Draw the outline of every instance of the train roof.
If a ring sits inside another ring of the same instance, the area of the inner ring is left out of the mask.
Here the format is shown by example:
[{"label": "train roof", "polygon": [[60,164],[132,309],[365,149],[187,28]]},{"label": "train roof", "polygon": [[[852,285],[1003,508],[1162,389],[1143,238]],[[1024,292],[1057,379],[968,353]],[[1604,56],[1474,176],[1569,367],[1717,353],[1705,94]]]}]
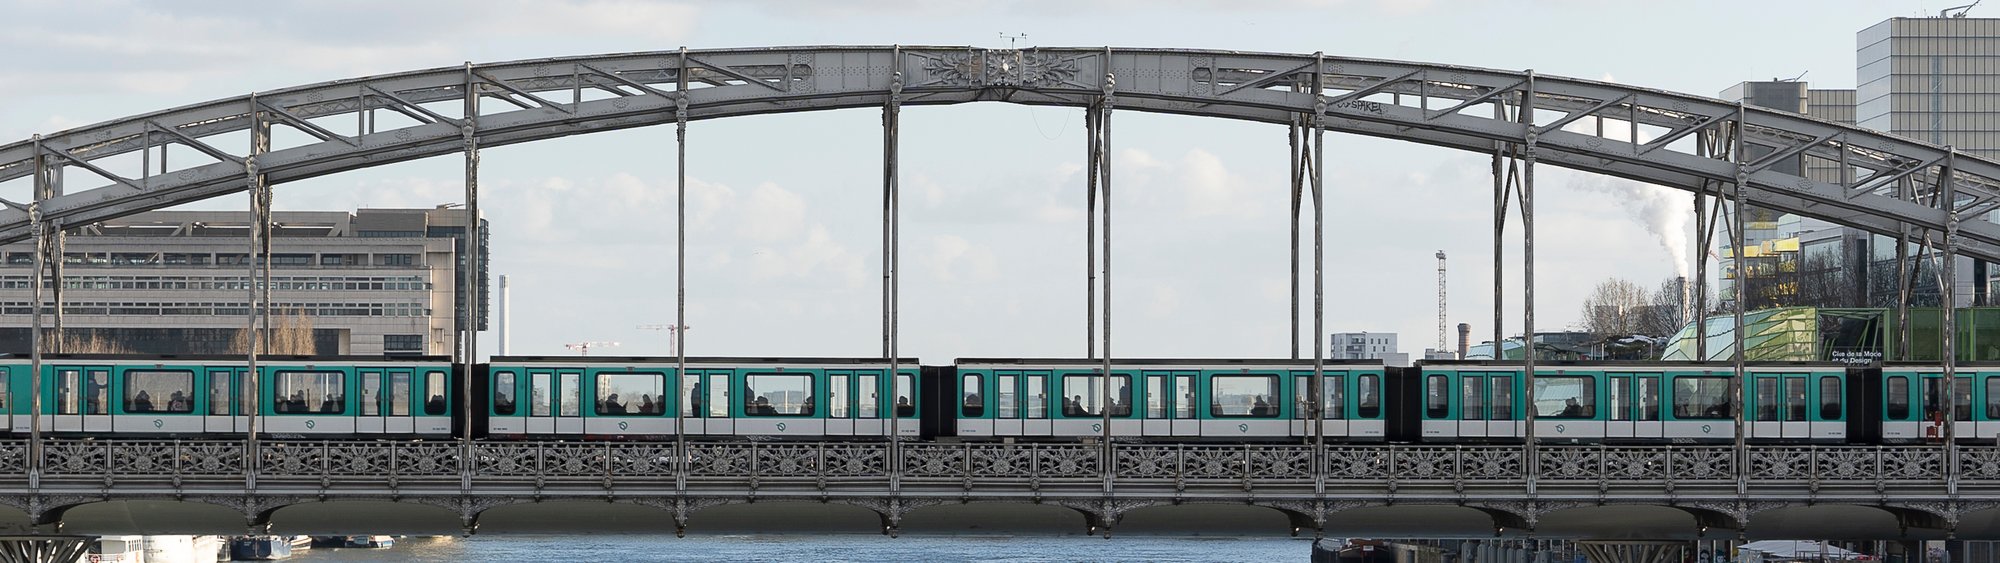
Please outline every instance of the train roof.
[{"label": "train roof", "polygon": [[[679,359],[675,356],[577,356],[514,355],[490,357],[487,363],[548,363],[619,364],[644,363],[648,364],[673,363]],[[690,363],[778,364],[821,364],[838,365],[885,364],[889,362],[888,358],[847,357],[843,358],[825,357],[733,357],[689,356],[685,359]],[[915,358],[899,358],[896,363],[912,366],[919,366],[921,362]]]},{"label": "train roof", "polygon": [[[1226,365],[1281,366],[1311,365],[1314,359],[1252,358],[1114,358],[1110,361],[1115,366],[1138,365]],[[956,364],[1025,365],[1102,366],[1104,359],[1074,358],[960,358],[955,360]],[[1322,360],[1322,365],[1335,366],[1384,366],[1380,359],[1360,360],[1345,359],[1341,360]]]},{"label": "train roof", "polygon": [[[226,355],[214,354],[58,354],[44,353],[41,357],[43,361],[181,361],[223,362],[246,363],[248,356],[237,354]],[[452,359],[446,356],[412,355],[273,355],[261,354],[256,357],[259,362],[409,362],[448,363]],[[30,360],[32,356],[24,354],[0,354],[0,359]]]},{"label": "train roof", "polygon": [[[1710,362],[1671,360],[1570,360],[1538,359],[1535,363],[1536,368],[1578,366],[1646,367],[1650,366],[1665,367],[1705,367],[1721,369],[1733,369],[1734,362]],[[1499,366],[1518,367],[1524,363],[1520,360],[1418,360],[1416,366]],[[1744,363],[1748,367],[1863,367],[1840,362],[1828,361],[1749,361]]]}]

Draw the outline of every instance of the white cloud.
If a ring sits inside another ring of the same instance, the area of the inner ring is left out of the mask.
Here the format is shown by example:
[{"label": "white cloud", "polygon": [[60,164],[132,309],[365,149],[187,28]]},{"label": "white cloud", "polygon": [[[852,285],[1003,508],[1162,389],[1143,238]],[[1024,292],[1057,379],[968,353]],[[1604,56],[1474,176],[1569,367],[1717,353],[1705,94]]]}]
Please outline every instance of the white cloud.
[{"label": "white cloud", "polygon": [[773,183],[766,182],[753,189],[746,201],[742,202],[741,214],[736,233],[750,240],[767,243],[795,238],[805,229],[806,203],[799,195],[779,187]]},{"label": "white cloud", "polygon": [[973,281],[989,281],[995,278],[998,271],[997,260],[992,251],[983,246],[977,246],[962,237],[954,235],[937,235],[930,238],[930,253],[925,259],[932,278],[940,282]]}]

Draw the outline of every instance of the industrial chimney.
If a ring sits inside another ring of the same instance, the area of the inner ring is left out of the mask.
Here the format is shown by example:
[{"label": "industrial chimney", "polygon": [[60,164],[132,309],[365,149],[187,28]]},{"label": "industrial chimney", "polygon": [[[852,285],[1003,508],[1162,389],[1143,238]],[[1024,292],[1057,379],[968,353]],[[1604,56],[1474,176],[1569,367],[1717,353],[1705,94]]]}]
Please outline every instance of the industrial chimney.
[{"label": "industrial chimney", "polygon": [[498,355],[504,356],[509,354],[510,348],[509,330],[510,326],[510,301],[509,278],[506,274],[501,274],[499,278],[498,335]]},{"label": "industrial chimney", "polygon": [[1459,323],[1457,326],[1458,338],[1457,359],[1465,359],[1469,353],[1470,323]]}]

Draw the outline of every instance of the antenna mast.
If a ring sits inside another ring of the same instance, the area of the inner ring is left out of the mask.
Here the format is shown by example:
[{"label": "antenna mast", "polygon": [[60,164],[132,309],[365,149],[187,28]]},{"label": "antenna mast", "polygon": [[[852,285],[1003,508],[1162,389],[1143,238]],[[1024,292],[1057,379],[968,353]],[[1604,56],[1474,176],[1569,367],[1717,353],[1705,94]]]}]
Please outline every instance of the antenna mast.
[{"label": "antenna mast", "polygon": [[1446,333],[1447,319],[1446,306],[1447,302],[1446,269],[1446,254],[1440,249],[1435,255],[1437,262],[1437,329],[1435,350],[1441,351],[1446,350]]}]

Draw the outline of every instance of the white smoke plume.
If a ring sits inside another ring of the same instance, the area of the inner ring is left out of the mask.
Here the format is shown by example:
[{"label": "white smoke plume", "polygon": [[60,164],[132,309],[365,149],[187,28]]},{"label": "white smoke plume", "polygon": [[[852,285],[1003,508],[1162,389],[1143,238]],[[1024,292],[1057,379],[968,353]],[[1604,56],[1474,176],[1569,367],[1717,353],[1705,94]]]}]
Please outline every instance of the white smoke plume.
[{"label": "white smoke plume", "polygon": [[1581,191],[1601,193],[1611,196],[1633,218],[1642,222],[1647,230],[1670,257],[1678,276],[1686,277],[1690,266],[1687,230],[1693,213],[1691,199],[1688,193],[1655,185],[1602,175],[1579,175],[1572,183],[1572,187]]}]

